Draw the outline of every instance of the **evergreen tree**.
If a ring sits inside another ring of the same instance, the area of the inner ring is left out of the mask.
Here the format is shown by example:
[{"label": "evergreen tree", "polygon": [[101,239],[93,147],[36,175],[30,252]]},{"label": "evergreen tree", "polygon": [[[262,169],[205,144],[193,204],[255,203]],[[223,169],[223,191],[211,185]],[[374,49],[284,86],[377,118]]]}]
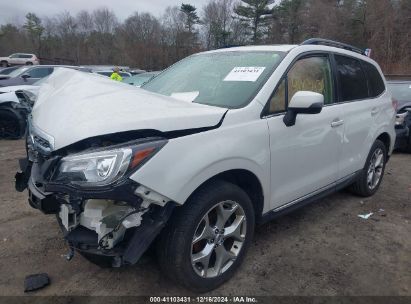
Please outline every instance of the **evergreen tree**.
[{"label": "evergreen tree", "polygon": [[195,7],[189,4],[184,4],[184,2],[181,6],[180,10],[185,16],[185,26],[189,33],[193,33],[193,29],[195,24],[199,24],[199,18]]},{"label": "evergreen tree", "polygon": [[41,37],[44,31],[44,26],[43,28],[41,20],[36,14],[32,13],[28,13],[26,16],[26,21],[24,25],[23,26],[26,31],[27,31],[28,35],[29,36],[32,43],[33,47],[37,49],[38,55],[40,55],[41,43]]},{"label": "evergreen tree", "polygon": [[272,11],[269,7],[269,5],[273,4],[275,0],[242,0],[243,4],[238,5],[235,9],[235,13],[239,16],[240,20],[247,22],[251,28],[252,32],[252,39],[254,43],[258,42],[262,35],[260,28],[266,26]]}]

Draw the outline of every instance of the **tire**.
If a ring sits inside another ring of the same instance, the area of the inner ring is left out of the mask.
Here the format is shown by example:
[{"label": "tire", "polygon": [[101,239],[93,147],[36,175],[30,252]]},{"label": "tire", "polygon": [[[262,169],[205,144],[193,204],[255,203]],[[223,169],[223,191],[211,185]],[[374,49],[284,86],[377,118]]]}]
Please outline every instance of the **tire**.
[{"label": "tire", "polygon": [[31,62],[26,62],[26,65],[33,65],[33,63]]},{"label": "tire", "polygon": [[378,189],[380,185],[383,178],[387,157],[387,151],[386,147],[382,141],[376,140],[371,148],[364,167],[361,172],[357,180],[351,187],[352,192],[360,196],[367,197],[374,195]]},{"label": "tire", "polygon": [[25,119],[18,113],[12,110],[8,110],[0,109],[0,139],[19,139],[24,135],[26,126]]},{"label": "tire", "polygon": [[6,61],[1,61],[0,64],[1,67],[8,67],[8,62]]},{"label": "tire", "polygon": [[[173,281],[178,282],[187,288],[199,292],[205,292],[216,288],[231,278],[241,263],[251,242],[254,231],[255,219],[253,205],[247,194],[239,186],[223,181],[212,181],[193,194],[186,203],[173,214],[167,226],[161,234],[157,243],[157,254],[160,266],[165,274],[169,276]],[[208,251],[207,258],[197,259],[203,251]],[[233,232],[230,237],[229,229]]]}]

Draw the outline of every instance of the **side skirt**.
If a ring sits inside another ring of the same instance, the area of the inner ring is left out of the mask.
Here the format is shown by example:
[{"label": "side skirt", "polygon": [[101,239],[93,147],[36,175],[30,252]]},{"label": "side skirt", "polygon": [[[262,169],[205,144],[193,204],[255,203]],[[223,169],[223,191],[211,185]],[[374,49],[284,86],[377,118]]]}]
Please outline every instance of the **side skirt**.
[{"label": "side skirt", "polygon": [[305,206],[329,195],[339,191],[345,188],[355,182],[361,172],[360,170],[349,176],[338,181],[334,184],[327,188],[319,192],[314,193],[306,198],[301,199],[301,198],[289,203],[285,204],[270,211],[263,215],[262,216],[258,224],[262,225],[263,224],[273,220],[289,213]]}]

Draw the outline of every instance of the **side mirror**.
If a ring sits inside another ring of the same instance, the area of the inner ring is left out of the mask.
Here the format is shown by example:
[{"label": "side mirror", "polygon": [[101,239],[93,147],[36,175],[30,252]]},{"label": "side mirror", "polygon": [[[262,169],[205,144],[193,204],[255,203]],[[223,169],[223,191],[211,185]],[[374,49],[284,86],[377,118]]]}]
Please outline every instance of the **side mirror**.
[{"label": "side mirror", "polygon": [[297,114],[316,114],[320,113],[324,104],[324,96],[318,93],[310,91],[297,91],[293,96],[288,106],[288,108],[283,120],[286,126],[289,127],[295,125]]},{"label": "side mirror", "polygon": [[22,77],[20,78],[23,78],[25,81],[26,79],[32,77],[28,74],[24,74],[20,76]]}]

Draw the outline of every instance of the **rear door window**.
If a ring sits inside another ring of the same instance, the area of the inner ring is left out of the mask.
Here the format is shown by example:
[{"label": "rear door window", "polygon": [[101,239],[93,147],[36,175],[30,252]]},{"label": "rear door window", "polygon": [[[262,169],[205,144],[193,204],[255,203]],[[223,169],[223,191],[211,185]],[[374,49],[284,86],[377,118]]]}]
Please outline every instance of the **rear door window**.
[{"label": "rear door window", "polygon": [[370,92],[370,96],[373,97],[377,97],[382,94],[385,90],[385,85],[380,73],[379,72],[376,67],[372,64],[364,61],[362,61],[362,65],[367,75]]},{"label": "rear door window", "polygon": [[28,59],[32,57],[32,55],[28,54],[20,54],[19,57],[20,58]]},{"label": "rear door window", "polygon": [[351,101],[365,99],[369,97],[367,81],[366,75],[362,68],[360,61],[354,58],[344,56],[340,55],[335,55],[335,59],[337,64],[337,70],[340,86],[340,93],[343,101]]}]

